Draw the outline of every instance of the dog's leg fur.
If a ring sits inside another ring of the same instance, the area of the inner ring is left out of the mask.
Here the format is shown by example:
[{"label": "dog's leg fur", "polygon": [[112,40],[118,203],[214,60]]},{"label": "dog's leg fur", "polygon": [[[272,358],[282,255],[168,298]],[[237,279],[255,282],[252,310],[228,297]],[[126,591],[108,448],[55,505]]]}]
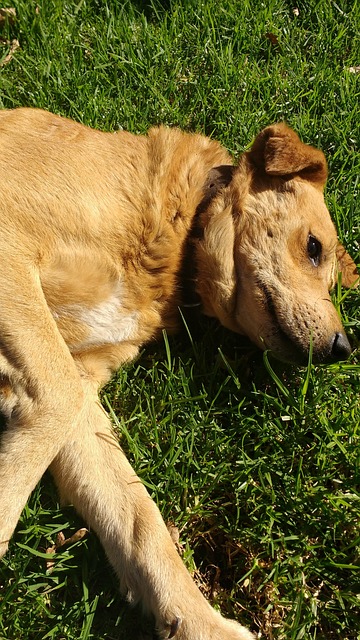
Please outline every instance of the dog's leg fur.
[{"label": "dog's leg fur", "polygon": [[254,637],[249,631],[235,622],[222,618],[208,603],[197,588],[183,564],[175,548],[158,509],[130,465],[112,433],[110,421],[98,400],[95,390],[84,381],[87,392],[81,421],[52,464],[51,469],[63,500],[71,502],[83,516],[91,528],[97,532],[111,562],[119,576],[122,590],[133,601],[141,601],[146,609],[154,614],[159,638],[169,638],[175,635],[178,640],[248,640]]},{"label": "dog's leg fur", "polygon": [[[79,373],[47,307],[35,269],[27,266],[25,260],[22,266],[17,258],[16,270],[12,268],[13,260],[6,247],[0,247],[2,267],[9,277],[3,279],[0,294],[0,320],[1,352],[0,365],[2,396],[7,395],[5,407],[11,415],[7,429],[1,438],[0,465],[0,556],[4,554],[28,496],[66,440],[81,410],[83,395]],[[16,490],[8,490],[13,485]],[[6,312],[10,306],[12,312]]]}]

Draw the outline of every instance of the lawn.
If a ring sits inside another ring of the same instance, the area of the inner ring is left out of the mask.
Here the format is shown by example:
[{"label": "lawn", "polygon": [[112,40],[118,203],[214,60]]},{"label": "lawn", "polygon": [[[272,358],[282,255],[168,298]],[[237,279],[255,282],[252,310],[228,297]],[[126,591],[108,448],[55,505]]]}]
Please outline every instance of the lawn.
[{"label": "lawn", "polygon": [[[207,319],[189,315],[178,338],[167,338],[145,350],[136,362],[120,371],[103,392],[104,407],[110,412],[122,446],[162,511],[165,520],[173,525],[184,560],[209,599],[228,616],[236,617],[267,640],[360,640],[360,409],[359,292],[333,293],[355,350],[348,362],[329,366],[290,367],[279,363]],[[151,125],[161,123],[204,133],[221,141],[235,157],[247,148],[262,126],[285,119],[305,141],[324,149],[331,171],[325,196],[342,240],[358,264],[360,248],[359,176],[360,172],[360,2],[348,1],[230,0],[107,1],[103,0],[3,0],[3,6],[16,8],[16,17],[0,23],[0,107],[39,106],[104,130],[124,129],[144,134]],[[46,477],[32,494],[0,570],[0,640],[136,640],[149,637],[149,623],[120,599],[116,580],[94,533],[58,549],[55,564],[49,565],[46,556],[61,531],[68,538],[85,525],[71,508],[60,508],[50,477]]]}]

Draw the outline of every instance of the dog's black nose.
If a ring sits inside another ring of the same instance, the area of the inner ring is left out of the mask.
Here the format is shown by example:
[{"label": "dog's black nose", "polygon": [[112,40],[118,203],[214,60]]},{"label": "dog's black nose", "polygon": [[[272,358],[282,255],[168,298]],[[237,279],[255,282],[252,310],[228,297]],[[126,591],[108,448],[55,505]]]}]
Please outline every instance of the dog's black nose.
[{"label": "dog's black nose", "polygon": [[340,332],[336,332],[332,340],[331,349],[331,356],[334,361],[339,361],[347,359],[350,355],[352,350],[348,340],[345,333]]}]

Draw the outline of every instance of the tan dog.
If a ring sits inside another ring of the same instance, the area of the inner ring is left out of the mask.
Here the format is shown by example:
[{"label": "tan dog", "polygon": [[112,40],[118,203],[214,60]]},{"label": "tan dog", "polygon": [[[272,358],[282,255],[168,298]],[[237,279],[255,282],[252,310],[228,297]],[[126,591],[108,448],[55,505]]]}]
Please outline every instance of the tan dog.
[{"label": "tan dog", "polygon": [[[0,289],[1,405],[9,419],[0,452],[0,550],[4,553],[26,500],[44,471],[50,466],[63,500],[71,502],[98,534],[130,600],[141,600],[154,615],[159,637],[183,640],[244,640],[254,636],[242,626],[219,616],[203,598],[180,560],[158,510],[124,456],[113,435],[109,419],[99,404],[97,392],[115,369],[136,355],[143,344],[156,337],[163,328],[173,330],[178,322],[178,309],[187,286],[194,286],[205,313],[216,317],[228,328],[247,335],[262,348],[270,348],[282,358],[304,361],[312,341],[314,356],[319,362],[347,358],[350,347],[328,293],[341,267],[343,285],[352,284],[356,277],[355,265],[339,245],[322,194],[327,172],[323,153],[300,142],[295,133],[281,123],[264,130],[234,168],[227,152],[216,141],[164,128],[152,129],[146,138],[125,133],[102,133],[39,110],[22,109],[0,112],[1,229],[0,234],[1,285]],[[179,282],[186,260],[192,259],[193,281]]]}]

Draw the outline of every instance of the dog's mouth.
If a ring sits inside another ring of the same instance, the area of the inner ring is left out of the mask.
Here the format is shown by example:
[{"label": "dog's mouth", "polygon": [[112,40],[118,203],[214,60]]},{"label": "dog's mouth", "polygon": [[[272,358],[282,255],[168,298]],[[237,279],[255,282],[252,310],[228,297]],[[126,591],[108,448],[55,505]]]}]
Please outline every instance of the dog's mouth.
[{"label": "dog's mouth", "polygon": [[265,283],[258,281],[257,285],[261,293],[265,312],[270,319],[272,328],[271,335],[267,337],[260,337],[263,344],[264,350],[269,349],[277,359],[286,362],[303,365],[307,363],[309,356],[309,352],[304,349],[302,345],[299,345],[292,335],[289,335],[288,331],[284,329],[278,317],[274,300],[270,290]]},{"label": "dog's mouth", "polygon": [[[261,292],[264,309],[270,321],[272,330],[264,335],[261,339],[264,349],[269,349],[277,359],[295,364],[306,365],[309,359],[310,348],[312,352],[312,361],[315,363],[329,363],[347,358],[351,351],[350,346],[344,333],[334,332],[328,340],[321,341],[319,345],[310,331],[304,345],[304,335],[302,340],[292,332],[290,327],[286,326],[279,316],[273,294],[268,286],[262,282],[257,282],[258,287]],[[343,349],[334,350],[334,344],[338,341],[340,337],[343,345]]]}]

